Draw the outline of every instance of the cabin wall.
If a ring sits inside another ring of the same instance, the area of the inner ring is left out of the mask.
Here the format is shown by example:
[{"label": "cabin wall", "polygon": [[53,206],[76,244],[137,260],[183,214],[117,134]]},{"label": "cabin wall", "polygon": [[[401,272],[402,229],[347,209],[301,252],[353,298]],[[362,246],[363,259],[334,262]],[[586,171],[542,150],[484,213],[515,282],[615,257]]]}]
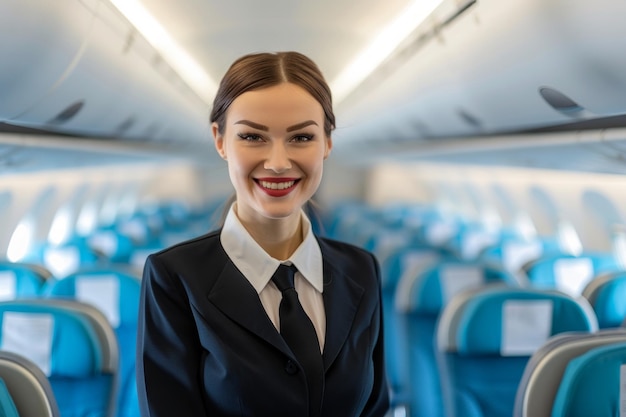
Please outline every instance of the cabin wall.
[{"label": "cabin wall", "polygon": [[2,220],[0,227],[0,257],[5,256],[12,235],[21,220],[30,216],[34,221],[34,240],[47,239],[56,213],[63,207],[68,208],[71,214],[72,221],[76,222],[81,210],[86,202],[92,200],[97,204],[100,217],[105,219],[108,211],[114,211],[158,201],[177,200],[185,201],[191,206],[204,203],[213,196],[222,196],[231,184],[213,178],[225,175],[218,170],[207,170],[180,163],[150,165],[142,164],[132,165],[106,166],[67,170],[41,171],[0,176],[0,213]]},{"label": "cabin wall", "polygon": [[[556,234],[559,222],[570,222],[576,230],[585,250],[611,251],[613,235],[623,229],[626,210],[624,195],[626,188],[626,177],[618,175],[516,168],[415,163],[402,165],[394,164],[382,164],[372,170],[366,200],[373,205],[382,205],[392,202],[403,202],[419,204],[435,204],[465,215],[477,216],[481,214],[468,196],[470,192],[483,201],[483,209],[492,208],[499,216],[503,224],[511,224],[519,213],[527,213],[540,235],[549,236]],[[498,195],[504,193],[508,196],[510,207],[505,207]]]}]

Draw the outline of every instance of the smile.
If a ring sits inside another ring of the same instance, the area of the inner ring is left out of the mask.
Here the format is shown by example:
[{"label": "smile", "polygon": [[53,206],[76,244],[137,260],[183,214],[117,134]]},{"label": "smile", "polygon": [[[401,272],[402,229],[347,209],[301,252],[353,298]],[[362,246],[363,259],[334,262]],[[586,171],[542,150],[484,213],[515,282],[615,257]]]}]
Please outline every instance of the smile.
[{"label": "smile", "polygon": [[281,190],[289,188],[293,186],[295,182],[295,181],[291,180],[293,181],[279,182],[259,181],[260,184],[263,188],[275,190]]}]

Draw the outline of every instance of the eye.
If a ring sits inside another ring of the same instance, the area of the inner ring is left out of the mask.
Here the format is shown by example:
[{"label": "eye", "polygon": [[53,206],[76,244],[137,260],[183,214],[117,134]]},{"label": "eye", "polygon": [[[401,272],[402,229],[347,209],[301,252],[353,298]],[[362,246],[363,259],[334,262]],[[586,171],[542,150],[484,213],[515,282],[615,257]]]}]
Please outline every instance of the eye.
[{"label": "eye", "polygon": [[238,133],[237,136],[241,139],[248,142],[259,142],[263,140],[263,139],[260,135],[252,133]]},{"label": "eye", "polygon": [[314,137],[314,135],[310,134],[298,134],[291,139],[292,142],[297,142],[302,143],[312,141]]}]

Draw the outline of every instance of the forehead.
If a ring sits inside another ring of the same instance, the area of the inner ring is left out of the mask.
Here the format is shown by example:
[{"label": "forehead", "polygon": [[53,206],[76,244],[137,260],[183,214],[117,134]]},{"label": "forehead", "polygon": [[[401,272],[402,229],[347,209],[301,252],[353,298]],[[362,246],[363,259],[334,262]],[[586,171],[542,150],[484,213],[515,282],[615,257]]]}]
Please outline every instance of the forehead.
[{"label": "forehead", "polygon": [[319,125],[323,126],[324,113],[321,104],[303,88],[297,85],[289,83],[283,83],[278,85],[261,89],[246,92],[237,97],[231,104],[227,113],[227,120],[228,124],[244,119],[271,125],[289,125],[306,120],[312,120],[317,121]]}]

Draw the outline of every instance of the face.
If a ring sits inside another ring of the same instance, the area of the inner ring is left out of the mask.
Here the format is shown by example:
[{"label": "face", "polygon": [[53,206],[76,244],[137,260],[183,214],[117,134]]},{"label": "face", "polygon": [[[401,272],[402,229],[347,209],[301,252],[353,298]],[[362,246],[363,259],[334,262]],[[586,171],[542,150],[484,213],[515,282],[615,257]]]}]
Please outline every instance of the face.
[{"label": "face", "polygon": [[317,189],[322,178],[323,162],[330,152],[332,141],[324,132],[324,113],[321,105],[303,88],[291,83],[283,83],[278,85],[244,93],[234,100],[227,111],[223,133],[219,133],[215,122],[212,127],[217,152],[228,162],[229,175],[236,191],[238,216],[243,221],[263,221],[269,219],[297,218],[303,205],[310,199]]}]

